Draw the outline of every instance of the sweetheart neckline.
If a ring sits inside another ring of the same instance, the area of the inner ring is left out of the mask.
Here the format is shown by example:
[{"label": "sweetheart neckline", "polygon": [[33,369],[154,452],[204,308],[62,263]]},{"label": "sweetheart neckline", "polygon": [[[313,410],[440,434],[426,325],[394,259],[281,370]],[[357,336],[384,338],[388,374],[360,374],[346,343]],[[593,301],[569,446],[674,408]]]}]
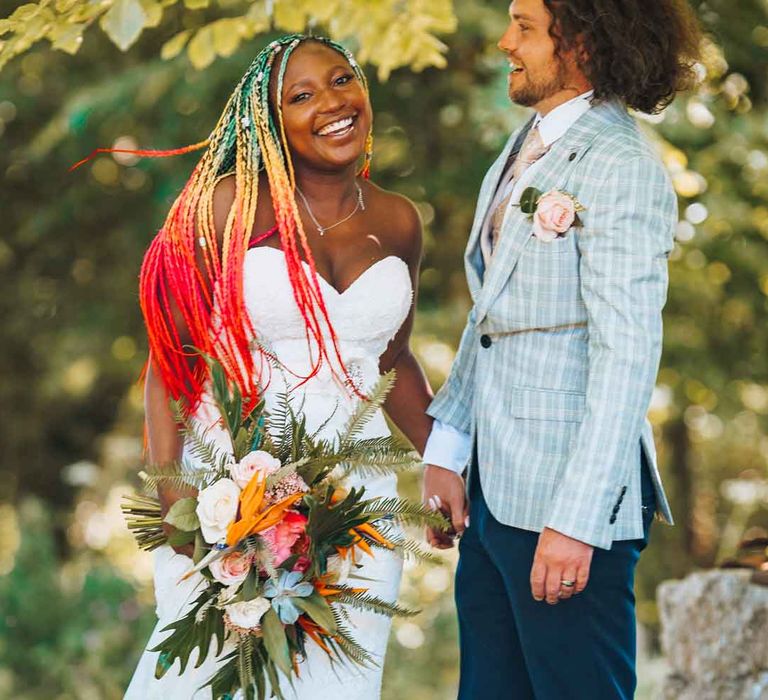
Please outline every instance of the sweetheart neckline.
[{"label": "sweetheart neckline", "polygon": [[[318,279],[323,283],[340,298],[343,297],[356,285],[372,270],[380,264],[391,259],[397,260],[408,269],[407,263],[398,256],[393,254],[390,254],[378,260],[367,267],[353,280],[351,284],[342,291],[340,291],[320,273],[316,272]],[[247,254],[260,250],[269,250],[279,254],[282,260],[285,261],[285,257],[282,250],[269,246],[258,246],[247,249]],[[300,262],[309,269],[309,264],[303,260]],[[407,276],[410,284],[410,275]]]}]

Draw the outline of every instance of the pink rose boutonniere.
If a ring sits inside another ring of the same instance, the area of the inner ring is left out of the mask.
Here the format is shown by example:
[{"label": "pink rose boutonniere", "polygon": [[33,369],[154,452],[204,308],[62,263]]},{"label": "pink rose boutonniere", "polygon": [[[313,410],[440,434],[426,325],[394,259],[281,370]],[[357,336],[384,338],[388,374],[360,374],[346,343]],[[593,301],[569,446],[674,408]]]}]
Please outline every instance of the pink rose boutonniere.
[{"label": "pink rose boutonniere", "polygon": [[532,186],[523,191],[520,201],[521,211],[533,218],[533,235],[545,242],[551,242],[558,237],[563,237],[570,227],[582,225],[577,214],[587,209],[572,195],[566,192],[558,190],[552,190],[544,194]]}]

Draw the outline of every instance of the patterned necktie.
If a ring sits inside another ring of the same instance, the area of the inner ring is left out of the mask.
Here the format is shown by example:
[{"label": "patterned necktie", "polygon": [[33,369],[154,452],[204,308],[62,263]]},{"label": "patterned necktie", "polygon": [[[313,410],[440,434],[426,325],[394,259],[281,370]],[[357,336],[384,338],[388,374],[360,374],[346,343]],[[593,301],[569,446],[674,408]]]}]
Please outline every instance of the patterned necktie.
[{"label": "patterned necktie", "polygon": [[543,143],[538,127],[530,130],[513,164],[511,177],[507,184],[508,193],[493,211],[489,228],[490,246],[491,254],[496,246],[505,214],[509,204],[514,188],[513,182],[517,182],[526,170],[549,150]]}]

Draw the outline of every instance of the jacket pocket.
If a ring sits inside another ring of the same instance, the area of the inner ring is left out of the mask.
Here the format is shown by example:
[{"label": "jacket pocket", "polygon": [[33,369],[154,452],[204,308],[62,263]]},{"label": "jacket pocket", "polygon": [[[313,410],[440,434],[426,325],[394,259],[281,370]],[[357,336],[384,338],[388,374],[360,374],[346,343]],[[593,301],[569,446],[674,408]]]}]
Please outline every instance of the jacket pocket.
[{"label": "jacket pocket", "polygon": [[529,419],[574,422],[581,422],[585,412],[586,395],[582,393],[535,388],[514,387],[511,391],[510,406],[511,416]]},{"label": "jacket pocket", "polygon": [[531,238],[527,243],[524,249],[524,254],[537,255],[558,255],[572,253],[576,252],[575,244],[571,239],[573,235],[573,229],[569,229],[566,233],[562,234],[550,241],[543,241],[534,234],[532,229],[531,234]]}]

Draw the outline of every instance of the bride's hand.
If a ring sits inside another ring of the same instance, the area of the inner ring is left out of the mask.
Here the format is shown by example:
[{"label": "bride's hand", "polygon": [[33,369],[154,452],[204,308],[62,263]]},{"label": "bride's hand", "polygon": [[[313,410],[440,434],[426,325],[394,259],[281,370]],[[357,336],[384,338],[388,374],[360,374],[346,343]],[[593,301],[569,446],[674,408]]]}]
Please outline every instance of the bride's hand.
[{"label": "bride's hand", "polygon": [[[169,510],[175,502],[183,498],[192,497],[197,497],[198,490],[192,487],[183,490],[160,487],[158,490],[158,495],[161,505],[161,511],[163,519]],[[186,556],[192,559],[194,551],[194,544],[190,543],[185,545],[175,546],[170,545],[176,553]],[[167,536],[177,532],[176,528],[168,523],[162,522],[162,528]]]}]

